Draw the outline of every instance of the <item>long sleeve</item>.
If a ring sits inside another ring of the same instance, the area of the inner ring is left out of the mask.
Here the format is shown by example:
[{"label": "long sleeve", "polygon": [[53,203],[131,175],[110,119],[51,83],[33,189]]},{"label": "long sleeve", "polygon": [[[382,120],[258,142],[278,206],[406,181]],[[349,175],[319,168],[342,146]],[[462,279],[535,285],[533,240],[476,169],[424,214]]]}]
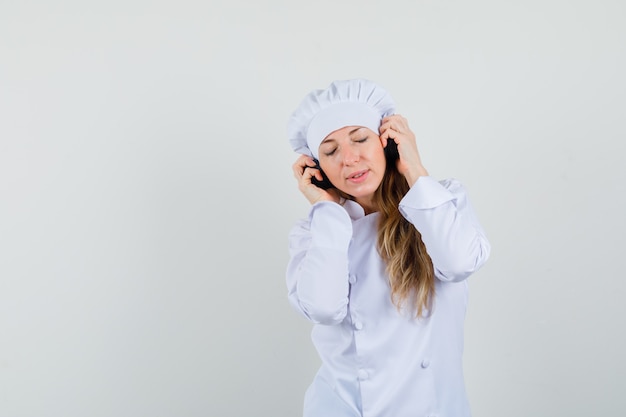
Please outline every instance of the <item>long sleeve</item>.
[{"label": "long sleeve", "polygon": [[415,226],[420,233],[433,263],[437,277],[445,281],[459,281],[466,278],[481,267],[489,257],[490,251],[490,245],[469,201],[465,189],[458,180],[452,179],[439,182],[430,177],[420,177],[400,203],[399,209],[405,218]]},{"label": "long sleeve", "polygon": [[312,206],[308,219],[300,221],[294,226],[289,235],[289,247],[290,259],[287,269],[288,300],[297,310],[314,323],[331,325],[341,322],[347,313],[349,287],[348,278],[348,250],[352,236],[352,225],[350,217],[343,207],[338,204],[330,202],[320,202]]}]

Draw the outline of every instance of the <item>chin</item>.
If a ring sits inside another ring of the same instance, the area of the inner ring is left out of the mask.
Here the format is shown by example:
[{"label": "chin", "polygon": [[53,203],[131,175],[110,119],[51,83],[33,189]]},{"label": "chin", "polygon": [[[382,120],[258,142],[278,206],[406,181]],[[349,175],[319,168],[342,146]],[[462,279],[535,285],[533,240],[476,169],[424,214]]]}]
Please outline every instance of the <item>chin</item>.
[{"label": "chin", "polygon": [[341,190],[342,191],[347,194],[358,200],[367,200],[372,199],[377,188],[371,187],[363,187],[359,187],[355,189],[354,187],[347,187]]}]

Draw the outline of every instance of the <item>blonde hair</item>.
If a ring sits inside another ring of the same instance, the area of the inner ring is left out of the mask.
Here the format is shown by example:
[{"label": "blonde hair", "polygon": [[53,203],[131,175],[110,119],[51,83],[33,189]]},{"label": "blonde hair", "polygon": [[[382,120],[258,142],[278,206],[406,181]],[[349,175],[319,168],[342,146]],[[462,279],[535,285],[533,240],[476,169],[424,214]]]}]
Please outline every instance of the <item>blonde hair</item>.
[{"label": "blonde hair", "polygon": [[379,218],[377,236],[377,245],[380,255],[385,262],[391,288],[391,296],[393,302],[399,310],[404,307],[415,308],[416,317],[422,317],[432,309],[435,292],[435,278],[433,265],[419,232],[415,227],[403,217],[398,208],[401,200],[410,188],[403,175],[398,172],[395,161],[388,160],[385,176],[375,193],[373,201],[379,212]]}]

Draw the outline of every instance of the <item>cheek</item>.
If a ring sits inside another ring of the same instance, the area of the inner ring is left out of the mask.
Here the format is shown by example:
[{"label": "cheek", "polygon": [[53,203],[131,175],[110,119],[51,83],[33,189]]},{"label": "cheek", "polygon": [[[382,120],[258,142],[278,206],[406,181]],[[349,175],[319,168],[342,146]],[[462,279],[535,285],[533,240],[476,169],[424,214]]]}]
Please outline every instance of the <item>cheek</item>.
[{"label": "cheek", "polygon": [[386,169],[386,165],[387,163],[384,151],[384,147],[383,149],[382,147],[376,151],[374,159],[378,169],[382,169],[383,171]]},{"label": "cheek", "polygon": [[327,160],[323,161],[319,161],[321,162],[319,164],[321,169],[324,173],[331,181],[339,175],[339,172],[335,165]]}]

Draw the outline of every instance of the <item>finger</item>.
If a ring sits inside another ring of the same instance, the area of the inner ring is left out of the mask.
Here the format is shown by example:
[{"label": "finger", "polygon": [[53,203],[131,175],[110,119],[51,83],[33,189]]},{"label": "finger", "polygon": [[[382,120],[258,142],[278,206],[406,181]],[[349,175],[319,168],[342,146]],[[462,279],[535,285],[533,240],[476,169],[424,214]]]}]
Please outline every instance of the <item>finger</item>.
[{"label": "finger", "polygon": [[399,132],[405,132],[409,129],[408,126],[408,120],[404,117],[398,114],[396,114],[383,118],[381,128],[385,127],[386,128],[391,128]]},{"label": "finger", "polygon": [[399,136],[399,132],[398,132],[391,128],[386,128],[381,134],[381,139],[384,140],[384,145],[386,146],[387,145],[387,141],[390,139],[396,142],[397,144],[397,139]]},{"label": "finger", "polygon": [[299,157],[298,160],[292,165],[292,169],[295,177],[299,180],[302,176],[304,168],[303,161]]},{"label": "finger", "polygon": [[301,184],[301,185],[306,186],[311,184],[311,179],[315,177],[318,181],[322,181],[323,179],[322,175],[319,169],[312,167],[306,166],[296,174],[296,177]]},{"label": "finger", "polygon": [[306,155],[301,155],[295,162],[292,166],[292,167],[294,171],[298,171],[299,174],[302,174],[303,170],[308,166],[313,167],[316,165],[313,159],[310,157]]},{"label": "finger", "polygon": [[303,169],[307,167],[314,167],[317,165],[313,158],[309,156],[304,156],[302,165]]},{"label": "finger", "polygon": [[309,167],[305,168],[305,175],[308,175],[309,182],[314,176],[318,181],[323,181],[323,177],[319,169],[312,167]]},{"label": "finger", "polygon": [[380,133],[390,130],[400,133],[400,131],[397,125],[393,120],[389,120],[381,125],[379,129]]},{"label": "finger", "polygon": [[396,114],[398,113],[387,116],[383,118],[383,121],[390,120],[399,120],[406,119],[405,117],[400,114]]},{"label": "finger", "polygon": [[303,177],[305,173],[307,166],[302,164],[298,162],[293,165],[293,169],[294,175],[296,179],[301,180]]},{"label": "finger", "polygon": [[313,161],[311,157],[307,155],[302,155],[297,159],[296,163],[302,166],[308,165],[311,163],[313,163]]},{"label": "finger", "polygon": [[394,120],[392,119],[397,118],[398,114],[394,114],[386,116],[382,119],[382,121],[383,123],[388,121],[390,120]]},{"label": "finger", "polygon": [[391,122],[392,121],[383,119],[383,121],[380,126],[379,128],[379,132],[383,132],[391,127]]}]

